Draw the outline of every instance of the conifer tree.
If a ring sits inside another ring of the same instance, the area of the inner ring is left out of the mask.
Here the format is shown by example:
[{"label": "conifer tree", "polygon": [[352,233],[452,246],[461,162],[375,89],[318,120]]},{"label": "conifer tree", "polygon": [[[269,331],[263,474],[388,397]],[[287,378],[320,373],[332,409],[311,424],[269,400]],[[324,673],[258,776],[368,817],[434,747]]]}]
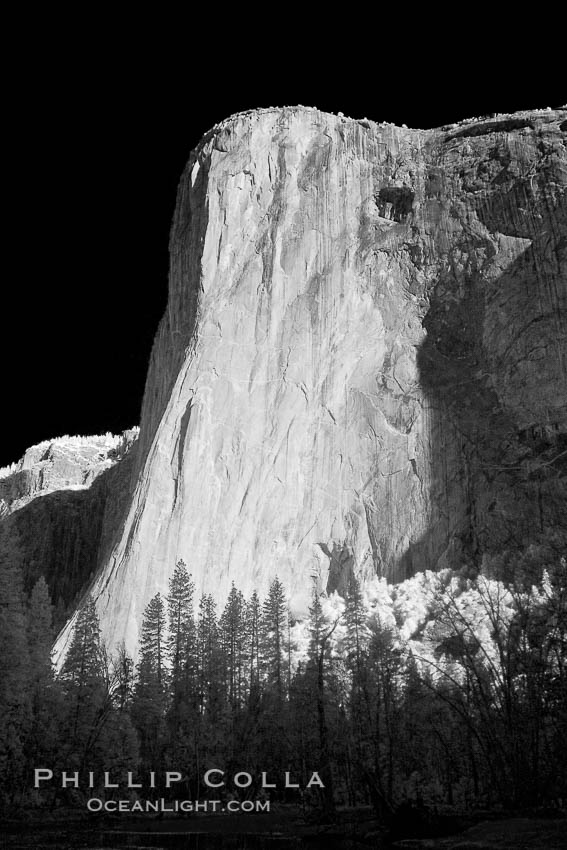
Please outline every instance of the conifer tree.
[{"label": "conifer tree", "polygon": [[310,637],[308,659],[315,668],[318,664],[319,658],[323,644],[323,640],[328,622],[324,616],[316,581],[314,579],[312,589],[311,605],[309,608],[309,631]]},{"label": "conifer tree", "polygon": [[255,590],[246,605],[245,620],[245,632],[246,642],[245,653],[248,672],[248,699],[251,706],[256,704],[260,693],[261,665],[262,608],[258,594]]},{"label": "conifer tree", "polygon": [[269,589],[268,596],[263,605],[263,657],[267,684],[280,703],[284,696],[285,666],[285,647],[287,607],[285,589],[277,577],[272,582]]},{"label": "conifer tree", "polygon": [[167,650],[170,666],[173,687],[179,689],[181,682],[185,680],[187,670],[191,667],[195,650],[195,628],[193,608],[194,584],[187,570],[183,560],[178,560],[173,574],[169,582],[169,593],[167,598],[169,629],[169,636]]},{"label": "conifer tree", "polygon": [[309,665],[314,673],[318,724],[321,771],[325,785],[323,799],[325,810],[331,815],[335,809],[329,728],[327,714],[326,668],[330,663],[330,640],[338,624],[338,619],[330,624],[323,611],[316,581],[313,581],[312,603],[309,609],[310,619],[310,628]]},{"label": "conifer tree", "polygon": [[140,660],[138,666],[139,676],[144,676],[147,683],[155,684],[157,691],[163,691],[165,683],[165,667],[166,639],[165,608],[159,592],[150,601],[145,609],[142,623],[140,645]]},{"label": "conifer tree", "polygon": [[140,736],[141,761],[145,769],[157,770],[162,763],[165,744],[166,679],[165,658],[166,647],[165,622],[165,606],[159,593],[150,600],[146,607],[142,623],[138,662],[136,672],[136,680],[132,708],[132,718]]},{"label": "conifer tree", "polygon": [[0,638],[2,651],[0,655],[0,704],[6,711],[24,702],[26,682],[29,668],[29,656],[26,631],[26,619],[21,569],[6,564],[0,570]]},{"label": "conifer tree", "polygon": [[396,754],[396,741],[398,736],[400,689],[398,682],[406,670],[406,665],[401,648],[397,645],[391,630],[382,626],[379,620],[375,619],[370,625],[371,636],[368,648],[368,675],[371,680],[370,711],[373,718],[371,725],[374,748],[374,765],[367,773],[369,788],[375,807],[381,817],[393,809],[397,767]]},{"label": "conifer tree", "polygon": [[45,579],[41,576],[33,587],[29,602],[27,616],[27,633],[29,652],[29,678],[31,723],[26,743],[26,757],[28,765],[32,767],[41,763],[56,763],[58,725],[62,707],[60,690],[56,687],[53,666],[51,660],[51,649],[53,642],[53,608]]},{"label": "conifer tree", "polygon": [[139,745],[137,733],[131,717],[134,683],[134,664],[123,643],[118,649],[116,656],[110,659],[109,666],[110,674],[104,720],[96,744],[95,756],[104,771],[110,771],[111,775],[117,777],[124,776],[126,772],[136,770],[139,762]]},{"label": "conifer tree", "polygon": [[53,642],[53,608],[47,584],[42,575],[33,586],[28,608],[28,623],[27,627],[30,662],[30,670],[32,679],[40,682],[46,679],[51,681],[53,677],[53,667],[51,661],[51,649]]},{"label": "conifer tree", "polygon": [[89,683],[104,678],[103,662],[100,639],[100,626],[95,604],[93,599],[89,597],[83,607],[79,610],[74,628],[71,644],[62,668],[61,676],[65,681],[75,683],[81,690],[86,689]]},{"label": "conifer tree", "polygon": [[367,615],[365,609],[358,579],[353,575],[350,580],[346,597],[344,616],[346,627],[346,640],[347,658],[350,668],[356,676],[359,682],[365,670],[364,659],[367,653],[370,632],[366,623]]},{"label": "conifer tree", "polygon": [[67,712],[67,743],[69,766],[74,763],[76,767],[81,767],[93,749],[105,718],[105,714],[109,707],[108,698],[108,682],[104,650],[100,640],[100,629],[98,616],[94,601],[90,596],[77,615],[71,643],[60,674],[60,680],[64,689]]},{"label": "conifer tree", "polygon": [[29,724],[29,696],[28,691],[29,661],[22,577],[19,567],[9,564],[1,564],[0,569],[0,771],[0,801],[9,802],[23,779],[23,747]]},{"label": "conifer tree", "polygon": [[364,771],[367,748],[366,744],[370,738],[371,721],[369,701],[368,674],[368,646],[370,634],[366,621],[366,615],[359,583],[354,575],[350,578],[345,604],[344,618],[346,627],[345,646],[345,657],[346,667],[350,675],[350,721],[353,739],[355,757],[360,771]]},{"label": "conifer tree", "polygon": [[228,700],[233,710],[241,705],[244,689],[244,674],[245,624],[245,603],[243,595],[233,584],[220,621],[220,628],[222,645],[226,666],[226,688],[228,692]]},{"label": "conifer tree", "polygon": [[297,648],[292,638],[292,627],[294,623],[292,616],[290,607],[288,605],[286,613],[286,642],[285,646],[286,656],[286,689],[289,699],[289,694],[291,689],[292,673],[292,651]]},{"label": "conifer tree", "polygon": [[227,719],[225,710],[226,702],[225,682],[226,678],[224,656],[221,649],[215,601],[210,594],[203,594],[200,600],[197,624],[198,665],[197,676],[197,694],[194,729],[193,759],[198,773],[200,766],[212,760],[216,761],[226,755],[226,732],[225,723]]},{"label": "conifer tree", "polygon": [[218,710],[224,675],[219,642],[219,629],[216,614],[216,604],[211,594],[204,594],[200,599],[197,631],[199,662],[199,703],[201,714],[207,712],[215,716]]},{"label": "conifer tree", "polygon": [[196,631],[193,610],[194,585],[183,561],[179,560],[169,581],[168,608],[169,633],[167,650],[170,666],[170,691],[171,701],[168,716],[171,758],[177,759],[182,752],[186,762],[191,748],[191,727],[195,725],[196,699],[196,678],[197,660]]},{"label": "conifer tree", "polygon": [[124,641],[118,648],[117,654],[112,660],[112,691],[114,703],[117,709],[120,713],[125,712],[130,710],[135,686],[135,671],[133,659],[128,653]]}]

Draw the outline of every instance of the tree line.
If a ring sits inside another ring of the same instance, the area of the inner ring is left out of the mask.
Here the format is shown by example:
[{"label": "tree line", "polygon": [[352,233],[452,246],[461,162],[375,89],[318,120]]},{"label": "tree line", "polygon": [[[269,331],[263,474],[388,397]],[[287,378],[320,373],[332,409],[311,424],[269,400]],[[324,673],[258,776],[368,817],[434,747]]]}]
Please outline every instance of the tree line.
[{"label": "tree line", "polygon": [[[369,607],[354,576],[342,605],[329,607],[314,581],[308,620],[300,627],[290,615],[284,585],[275,577],[264,600],[255,592],[247,599],[234,584],[222,611],[208,593],[195,600],[195,585],[183,560],[175,564],[166,597],[157,593],[144,610],[136,664],[122,646],[111,656],[102,642],[95,604],[90,598],[78,613],[73,639],[59,674],[51,665],[53,611],[46,582],[41,578],[28,596],[15,569],[0,573],[0,715],[0,804],[4,810],[84,802],[84,796],[113,794],[100,786],[105,770],[113,777],[156,775],[156,787],[143,792],[146,797],[177,796],[203,800],[211,790],[202,785],[205,771],[215,766],[230,776],[244,770],[254,777],[253,785],[237,793],[258,795],[262,771],[279,786],[269,792],[274,800],[319,807],[331,816],[337,806],[371,806],[385,819],[404,803],[470,807],[545,805],[567,796],[567,601],[564,558],[535,585],[519,581],[508,585],[483,578],[439,580],[429,601],[431,608],[429,639],[405,641]],[[35,792],[32,772],[38,767],[94,774],[94,787],[87,792],[57,787]],[[166,770],[182,770],[183,783],[169,790],[162,783]],[[313,770],[319,773],[325,787],[302,790]],[[285,789],[281,780],[287,771],[302,789]],[[475,602],[463,604],[465,583]]]}]

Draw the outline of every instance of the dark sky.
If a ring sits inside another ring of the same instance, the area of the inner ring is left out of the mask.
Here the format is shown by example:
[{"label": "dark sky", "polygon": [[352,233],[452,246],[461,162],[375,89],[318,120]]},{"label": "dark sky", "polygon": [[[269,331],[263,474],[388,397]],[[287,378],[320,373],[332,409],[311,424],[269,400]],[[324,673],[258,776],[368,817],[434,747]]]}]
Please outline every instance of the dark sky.
[{"label": "dark sky", "polygon": [[243,66],[211,48],[210,66],[193,64],[189,53],[185,62],[154,67],[150,50],[143,69],[104,54],[83,60],[79,46],[72,53],[36,62],[30,79],[14,85],[8,107],[10,156],[4,159],[4,186],[10,221],[6,250],[10,270],[3,284],[1,313],[2,383],[0,465],[17,460],[29,445],[64,433],[83,434],[118,431],[137,423],[151,343],[167,298],[168,236],[178,179],[191,149],[207,129],[232,113],[248,108],[301,104],[351,116],[427,128],[481,114],[564,104],[557,79],[544,65],[509,74],[509,66],[494,59],[484,77],[465,63],[456,71],[433,55],[425,65],[418,56],[411,79],[397,71],[410,60],[394,51],[391,58],[377,50],[343,67],[340,52],[320,59],[315,53],[301,71],[282,67],[264,46],[264,58]]}]

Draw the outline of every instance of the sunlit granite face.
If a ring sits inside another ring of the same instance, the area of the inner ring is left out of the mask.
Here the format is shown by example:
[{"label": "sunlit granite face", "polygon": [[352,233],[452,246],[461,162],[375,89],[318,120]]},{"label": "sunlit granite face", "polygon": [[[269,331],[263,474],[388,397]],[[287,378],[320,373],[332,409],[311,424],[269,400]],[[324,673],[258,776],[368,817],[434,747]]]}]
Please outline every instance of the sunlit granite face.
[{"label": "sunlit granite face", "polygon": [[[176,560],[183,557],[198,587],[223,602],[233,580],[245,593],[265,591],[276,573],[284,583],[296,614],[305,613],[314,576],[322,590],[343,590],[351,571],[363,579],[379,574],[397,582],[416,572],[468,560],[480,567],[486,552],[522,544],[565,521],[564,487],[551,486],[567,424],[565,397],[566,163],[564,112],[521,113],[427,132],[344,118],[298,107],[255,111],[233,117],[212,130],[193,153],[181,179],[172,231],[169,302],[155,339],[144,399],[133,496],[110,555],[92,585],[108,646],[124,641],[134,653],[143,610],[152,596],[166,590]],[[67,627],[57,646],[63,652],[71,630]]]}]

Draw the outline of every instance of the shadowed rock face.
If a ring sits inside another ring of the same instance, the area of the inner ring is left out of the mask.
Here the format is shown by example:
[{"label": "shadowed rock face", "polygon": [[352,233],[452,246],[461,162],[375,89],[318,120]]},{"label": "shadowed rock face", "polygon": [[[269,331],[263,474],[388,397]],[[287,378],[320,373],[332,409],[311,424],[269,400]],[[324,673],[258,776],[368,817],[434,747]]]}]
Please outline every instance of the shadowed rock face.
[{"label": "shadowed rock face", "polygon": [[139,429],[135,428],[118,435],[111,434],[83,437],[61,437],[45,441],[28,449],[20,460],[11,467],[0,470],[0,518],[6,517],[25,507],[37,497],[64,490],[88,490],[97,477],[111,468],[128,453],[137,439]]},{"label": "shadowed rock face", "polygon": [[[263,594],[276,573],[285,582],[295,613],[305,613],[313,575],[323,589],[344,589],[351,571],[363,579],[378,574],[397,582],[416,571],[469,559],[478,566],[489,552],[525,545],[565,523],[565,368],[567,245],[565,111],[529,113],[435,131],[410,130],[341,118],[300,107],[257,111],[233,117],[209,133],[192,155],[181,179],[172,231],[169,303],[156,337],[145,391],[134,495],[111,555],[92,586],[109,647],[124,639],[133,652],[144,607],[158,591],[165,593],[176,559],[184,558],[198,586],[223,601],[232,580],[247,594],[255,587]],[[67,628],[58,644],[63,651],[70,632]]]},{"label": "shadowed rock face", "polygon": [[129,485],[132,472],[137,428],[118,436],[110,435],[78,438],[70,437],[46,441],[29,449],[20,461],[0,476],[0,571],[5,564],[20,567],[27,592],[42,574],[47,580],[59,618],[79,602],[85,587],[94,577],[108,555],[127,505]]}]

